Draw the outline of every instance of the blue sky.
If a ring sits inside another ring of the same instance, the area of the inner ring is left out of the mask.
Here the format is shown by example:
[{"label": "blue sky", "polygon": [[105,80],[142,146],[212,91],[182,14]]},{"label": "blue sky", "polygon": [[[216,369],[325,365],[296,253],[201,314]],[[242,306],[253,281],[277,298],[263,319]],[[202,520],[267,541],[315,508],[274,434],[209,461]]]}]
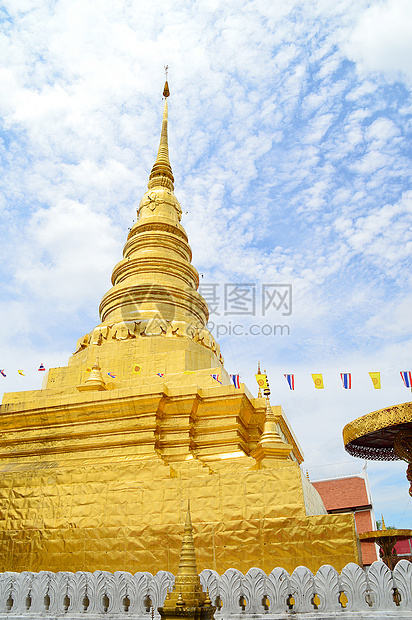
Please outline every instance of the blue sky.
[{"label": "blue sky", "polygon": [[[411,370],[411,158],[412,6],[409,1],[257,0],[152,2],[89,0],[78,1],[6,0],[2,8],[0,91],[1,231],[0,366],[9,372],[0,387],[7,391],[40,387],[38,364],[65,366],[78,338],[98,324],[98,304],[110,284],[111,270],[119,258],[157,151],[162,109],[163,65],[169,64],[169,143],[176,190],[202,284],[215,283],[220,294],[217,322],[221,332],[240,323],[245,335],[219,337],[228,372],[239,372],[251,391],[256,392],[253,376],[258,359],[269,373],[273,404],[281,404],[303,448],[311,477],[359,472],[364,464],[344,453],[341,432],[347,422],[369,411],[410,400],[410,393],[401,382],[399,370]],[[397,526],[412,527],[412,511],[403,463],[368,463],[376,512]],[[262,284],[292,284],[293,311],[289,317],[274,309],[264,317],[258,302],[254,317],[224,315],[224,284],[254,284],[258,301]],[[290,335],[251,336],[251,325],[288,325]],[[340,385],[339,372],[352,372],[353,389],[345,392]],[[325,390],[315,390],[309,374],[324,372]],[[382,390],[374,390],[367,372],[382,372]],[[282,374],[293,371],[297,388],[291,393]],[[17,376],[17,368],[27,368],[25,378]]]}]

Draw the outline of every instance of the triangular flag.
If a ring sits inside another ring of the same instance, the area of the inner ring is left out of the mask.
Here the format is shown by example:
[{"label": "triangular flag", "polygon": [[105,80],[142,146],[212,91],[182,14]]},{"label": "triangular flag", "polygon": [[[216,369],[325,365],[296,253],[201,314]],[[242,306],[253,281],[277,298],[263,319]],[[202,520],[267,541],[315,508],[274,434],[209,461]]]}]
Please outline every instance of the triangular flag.
[{"label": "triangular flag", "polygon": [[381,389],[381,385],[380,372],[369,372],[373,385],[375,389]]},{"label": "triangular flag", "polygon": [[46,369],[44,365],[42,364],[44,363],[41,363],[38,369],[38,371],[45,371]]},{"label": "triangular flag", "polygon": [[109,372],[107,373],[109,377],[110,376],[111,378],[115,378],[116,376],[115,374]]},{"label": "triangular flag", "polygon": [[294,374],[284,374],[285,377],[288,383],[290,390],[294,390]]},{"label": "triangular flag", "polygon": [[18,370],[18,374],[22,376],[25,376],[24,372],[22,371],[24,370]]},{"label": "triangular flag", "polygon": [[230,374],[230,379],[233,384],[234,384],[235,388],[240,389],[240,375],[238,374]]},{"label": "triangular flag", "polygon": [[4,369],[0,369],[0,374],[4,377],[6,377],[6,374]]},{"label": "triangular flag", "polygon": [[405,387],[410,388],[412,387],[412,380],[411,371],[400,371],[401,376],[404,383]]},{"label": "triangular flag", "polygon": [[222,383],[219,378],[220,375],[218,374],[211,374],[210,376],[215,380],[221,384],[222,384]]},{"label": "triangular flag", "polygon": [[320,389],[324,389],[323,377],[322,374],[313,374],[311,375],[314,382],[315,388]]},{"label": "triangular flag", "polygon": [[137,364],[134,364],[133,367],[133,374],[139,374],[141,371],[141,367],[142,369],[141,365]]},{"label": "triangular flag", "polygon": [[346,389],[351,389],[351,373],[340,373],[341,378],[343,386]]},{"label": "triangular flag", "polygon": [[156,374],[160,377],[163,377],[164,375],[164,373],[158,373]]}]

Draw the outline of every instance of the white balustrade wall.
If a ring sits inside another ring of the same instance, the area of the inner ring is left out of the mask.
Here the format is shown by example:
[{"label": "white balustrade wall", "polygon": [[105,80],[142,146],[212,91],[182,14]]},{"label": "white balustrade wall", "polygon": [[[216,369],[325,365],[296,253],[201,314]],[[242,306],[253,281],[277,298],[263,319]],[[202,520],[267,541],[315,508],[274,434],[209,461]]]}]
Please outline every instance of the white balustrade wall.
[{"label": "white balustrade wall", "polygon": [[[244,575],[236,569],[229,569],[221,576],[213,570],[203,570],[200,576],[204,591],[208,588],[211,600],[217,607],[215,620],[227,620],[285,618],[290,615],[299,620],[343,618],[364,619],[412,618],[412,564],[402,559],[391,572],[383,562],[375,562],[367,571],[354,564],[348,564],[340,574],[331,566],[322,566],[315,575],[305,567],[297,567],[290,576],[283,568],[275,568],[268,576],[262,569],[252,568]],[[84,617],[93,620],[111,619],[150,620],[153,606],[155,618],[160,618],[156,608],[163,605],[168,589],[173,587],[174,577],[170,572],[160,571],[154,576],[148,572],[132,573],[118,571],[113,574],[104,571],[71,573],[67,572],[53,573],[42,571],[38,573],[25,572],[19,573],[8,572],[0,574],[0,620],[25,620],[43,618],[72,620]]]}]

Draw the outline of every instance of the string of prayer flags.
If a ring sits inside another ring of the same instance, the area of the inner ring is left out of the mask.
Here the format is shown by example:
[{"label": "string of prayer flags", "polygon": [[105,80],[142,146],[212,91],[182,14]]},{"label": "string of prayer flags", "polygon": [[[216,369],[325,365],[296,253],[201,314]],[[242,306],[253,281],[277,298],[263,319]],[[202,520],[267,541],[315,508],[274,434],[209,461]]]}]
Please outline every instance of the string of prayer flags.
[{"label": "string of prayer flags", "polygon": [[412,380],[411,371],[400,371],[400,374],[404,383],[405,387],[410,388],[412,387]]},{"label": "string of prayer flags", "polygon": [[267,389],[268,389],[268,380],[266,374],[256,374],[255,377],[258,384],[260,388]]},{"label": "string of prayer flags", "polygon": [[[258,372],[255,376],[259,388],[263,390],[265,394],[270,389],[267,374],[261,372],[259,366]],[[340,373],[340,378],[342,383],[342,387],[346,390],[352,390],[352,373],[349,372],[345,373]],[[412,371],[399,371],[404,386],[409,389],[412,389]],[[381,389],[381,372],[368,372],[374,389]],[[324,389],[323,373],[310,374],[316,389]],[[285,373],[284,376],[291,391],[295,391],[295,375],[291,373]],[[240,389],[240,374],[229,374],[230,383],[234,385],[236,389]],[[132,367],[132,372],[137,375],[141,373],[142,365],[135,363]],[[219,374],[211,374],[210,376],[216,381],[222,385]],[[22,369],[16,370],[20,376],[26,377],[26,371]],[[185,370],[182,374],[187,375],[196,374],[196,371]],[[0,370],[0,375],[5,378],[8,376],[4,368]],[[37,371],[46,371],[44,364],[40,363]],[[107,375],[114,379],[117,375],[112,372],[107,372]],[[93,370],[90,366],[85,369],[88,374]],[[164,373],[160,372],[155,374],[160,377],[164,377]]]},{"label": "string of prayer flags", "polygon": [[323,378],[322,374],[318,374],[320,373],[316,374],[313,374],[311,375],[316,389],[324,389],[324,385]]},{"label": "string of prayer flags", "polygon": [[341,378],[343,387],[346,389],[351,389],[351,373],[340,373]]},{"label": "string of prayer flags", "polygon": [[369,372],[369,374],[373,384],[373,387],[376,389],[381,389],[381,385],[380,372]]},{"label": "string of prayer flags", "polygon": [[294,390],[295,388],[294,378],[294,374],[284,374],[284,376],[286,379],[288,383],[290,390]]}]

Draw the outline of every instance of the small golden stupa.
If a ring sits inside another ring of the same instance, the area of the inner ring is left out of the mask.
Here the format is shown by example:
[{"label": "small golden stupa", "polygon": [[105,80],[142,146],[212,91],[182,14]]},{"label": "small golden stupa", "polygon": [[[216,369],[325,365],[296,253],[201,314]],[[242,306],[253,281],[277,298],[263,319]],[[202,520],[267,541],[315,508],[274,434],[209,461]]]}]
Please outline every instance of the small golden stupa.
[{"label": "small golden stupa", "polygon": [[207,328],[208,306],[197,290],[200,277],[193,266],[186,232],[180,223],[182,211],[174,192],[174,179],[168,153],[168,86],[164,92],[165,99],[159,151],[137,211],[137,220],[128,235],[122,259],[113,270],[111,287],[100,303],[100,324],[80,339],[66,367],[49,369],[41,390],[5,394],[1,405],[0,466],[1,543],[0,571],[122,570],[177,571],[180,539],[175,525],[181,522],[187,498],[191,500],[192,513],[202,544],[198,552],[199,569],[211,568],[221,573],[233,566],[244,572],[254,565],[268,572],[278,565],[289,571],[302,564],[315,571],[323,564],[332,564],[338,569],[359,559],[353,514],[328,515],[316,490],[299,468],[304,456],[280,406],[272,406],[262,397],[255,398],[242,383],[239,390],[231,383],[218,345]]},{"label": "small golden stupa", "polygon": [[212,606],[208,593],[204,593],[201,584],[197,569],[190,511],[190,502],[188,502],[188,506],[178,571],[176,577],[173,591],[168,594],[163,606],[157,609],[161,616],[161,620],[172,620],[184,618],[195,618],[199,620],[212,620],[216,608]]}]

